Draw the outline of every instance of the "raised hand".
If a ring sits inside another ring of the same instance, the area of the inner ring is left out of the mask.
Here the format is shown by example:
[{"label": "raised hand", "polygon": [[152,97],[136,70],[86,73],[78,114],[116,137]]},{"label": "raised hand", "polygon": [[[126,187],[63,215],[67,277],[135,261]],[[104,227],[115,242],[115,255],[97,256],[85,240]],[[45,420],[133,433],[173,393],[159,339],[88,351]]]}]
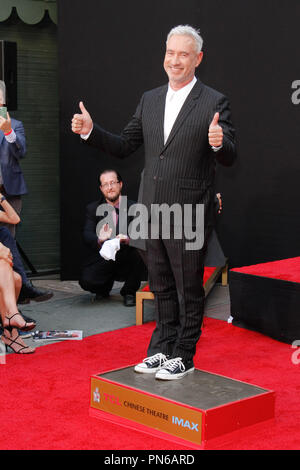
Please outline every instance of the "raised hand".
[{"label": "raised hand", "polygon": [[223,142],[223,132],[222,128],[219,124],[219,114],[217,111],[214,116],[212,121],[209,127],[208,136],[208,138],[210,146],[214,147],[218,147],[222,146]]},{"label": "raised hand", "polygon": [[93,126],[93,122],[90,115],[86,109],[83,104],[83,102],[80,102],[79,105],[80,111],[81,109],[81,114],[74,114],[71,125],[72,131],[77,134],[83,134],[83,135],[87,134],[92,130]]}]

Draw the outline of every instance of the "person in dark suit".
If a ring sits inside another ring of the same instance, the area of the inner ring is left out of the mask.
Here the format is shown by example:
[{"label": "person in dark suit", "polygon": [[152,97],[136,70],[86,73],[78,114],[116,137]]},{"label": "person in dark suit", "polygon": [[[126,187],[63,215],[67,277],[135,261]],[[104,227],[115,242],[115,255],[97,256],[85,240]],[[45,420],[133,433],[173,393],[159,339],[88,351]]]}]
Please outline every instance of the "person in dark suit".
[{"label": "person in dark suit", "polygon": [[190,228],[194,227],[197,208],[204,206],[204,226],[198,225],[204,234],[204,245],[196,249],[187,246],[185,235],[178,239],[173,235],[168,240],[162,236],[163,223],[160,223],[160,233],[158,239],[148,238],[146,242],[150,289],[155,295],[156,326],[148,348],[148,357],[134,368],[137,373],[155,373],[155,378],[165,380],[179,379],[194,370],[193,359],[201,332],[205,296],[203,286],[204,254],[213,223],[215,163],[231,166],[235,158],[235,133],[231,120],[229,101],[223,94],[205,85],[195,77],[195,70],[203,59],[202,39],[198,31],[187,25],[181,25],[172,29],[167,38],[164,67],[169,79],[168,84],[144,93],[133,117],[120,136],[114,135],[95,124],[81,101],[81,114],[74,114],[72,121],[72,131],[81,135],[86,142],[120,158],[127,157],[143,144],[145,151],[145,164],[140,202],[147,206],[149,215],[155,204],[180,205],[183,211],[185,203],[192,207],[193,217]]},{"label": "person in dark suit", "polygon": [[[79,283],[83,289],[96,294],[95,300],[100,300],[108,297],[115,281],[125,281],[120,293],[123,297],[125,307],[135,306],[135,295],[140,286],[142,278],[145,277],[145,266],[137,250],[129,245],[129,239],[126,233],[120,233],[120,229],[127,232],[128,225],[120,227],[120,220],[122,213],[127,214],[128,210],[134,203],[121,194],[123,184],[121,175],[114,170],[104,170],[100,176],[100,190],[102,194],[102,198],[89,204],[86,209],[86,215],[83,235],[85,246],[84,264]],[[113,251],[111,258],[101,256],[99,252],[103,248],[103,244],[112,238],[117,242],[118,252]],[[132,218],[125,215],[125,219],[130,223]],[[101,214],[97,215],[100,207],[104,207]],[[109,215],[110,208],[114,209]],[[108,216],[112,217],[108,223]]]},{"label": "person in dark suit", "polygon": [[[27,189],[24,177],[19,163],[20,159],[24,158],[26,153],[26,141],[24,127],[22,122],[10,117],[8,112],[6,117],[0,115],[0,190],[20,216],[22,204],[21,196],[27,193]],[[0,107],[5,106],[5,93],[4,82],[0,82]],[[7,226],[11,232],[14,237],[15,235],[15,225],[8,224]]]}]

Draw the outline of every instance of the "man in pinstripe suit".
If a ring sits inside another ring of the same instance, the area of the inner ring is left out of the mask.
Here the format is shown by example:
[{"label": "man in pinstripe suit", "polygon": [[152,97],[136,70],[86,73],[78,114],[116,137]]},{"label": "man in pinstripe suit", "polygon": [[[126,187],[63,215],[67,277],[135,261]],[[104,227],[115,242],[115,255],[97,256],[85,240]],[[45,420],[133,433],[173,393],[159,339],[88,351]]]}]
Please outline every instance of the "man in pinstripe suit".
[{"label": "man in pinstripe suit", "polygon": [[121,158],[127,157],[143,144],[145,149],[145,168],[143,174],[142,194],[139,201],[147,207],[150,213],[154,204],[169,204],[192,205],[194,212],[197,205],[203,204],[205,209],[204,236],[204,247],[196,250],[186,250],[186,239],[172,236],[166,240],[160,235],[158,239],[148,238],[146,242],[150,288],[155,296],[156,325],[148,349],[148,357],[135,367],[135,372],[155,374],[155,379],[168,380],[179,379],[194,370],[193,359],[200,334],[204,309],[204,297],[203,280],[205,244],[210,234],[214,196],[214,178],[216,161],[226,166],[231,165],[235,158],[234,129],[231,122],[229,103],[224,95],[206,86],[195,78],[195,70],[203,60],[202,39],[198,31],[187,25],[174,27],[168,35],[164,66],[169,79],[169,84],[144,93],[133,117],[120,136],[113,135],[94,123],[81,101],[80,106],[81,114],[75,114],[72,121],[72,130],[92,145]]}]

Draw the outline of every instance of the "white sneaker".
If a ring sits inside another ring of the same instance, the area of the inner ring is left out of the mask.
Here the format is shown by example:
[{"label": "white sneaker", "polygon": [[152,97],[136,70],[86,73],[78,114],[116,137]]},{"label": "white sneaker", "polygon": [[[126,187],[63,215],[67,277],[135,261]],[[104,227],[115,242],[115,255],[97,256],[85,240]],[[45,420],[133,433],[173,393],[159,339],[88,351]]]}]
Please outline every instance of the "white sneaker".
[{"label": "white sneaker", "polygon": [[142,362],[138,364],[134,367],[134,371],[140,373],[144,373],[153,374],[157,372],[163,365],[167,360],[167,358],[164,354],[160,353],[158,353],[154,355],[146,358]]},{"label": "white sneaker", "polygon": [[173,359],[167,360],[164,364],[156,374],[155,379],[166,380],[170,380],[181,379],[189,373],[194,372],[194,366],[192,361],[188,363],[184,364],[182,358],[178,357]]}]

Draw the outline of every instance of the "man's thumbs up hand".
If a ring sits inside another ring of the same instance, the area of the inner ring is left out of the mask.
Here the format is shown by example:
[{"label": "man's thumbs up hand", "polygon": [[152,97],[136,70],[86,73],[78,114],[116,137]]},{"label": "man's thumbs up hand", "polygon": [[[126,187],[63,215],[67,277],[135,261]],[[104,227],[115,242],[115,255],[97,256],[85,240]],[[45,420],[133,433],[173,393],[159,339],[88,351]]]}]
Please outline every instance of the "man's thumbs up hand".
[{"label": "man's thumbs up hand", "polygon": [[79,107],[81,111],[81,114],[74,114],[71,127],[72,127],[72,131],[77,134],[83,134],[83,135],[87,134],[92,130],[93,126],[93,122],[90,115],[86,109],[82,101],[79,103]]},{"label": "man's thumbs up hand", "polygon": [[223,142],[223,132],[222,128],[219,124],[219,114],[220,113],[216,112],[213,118],[209,127],[208,136],[209,143],[211,147],[218,147],[222,146]]}]

